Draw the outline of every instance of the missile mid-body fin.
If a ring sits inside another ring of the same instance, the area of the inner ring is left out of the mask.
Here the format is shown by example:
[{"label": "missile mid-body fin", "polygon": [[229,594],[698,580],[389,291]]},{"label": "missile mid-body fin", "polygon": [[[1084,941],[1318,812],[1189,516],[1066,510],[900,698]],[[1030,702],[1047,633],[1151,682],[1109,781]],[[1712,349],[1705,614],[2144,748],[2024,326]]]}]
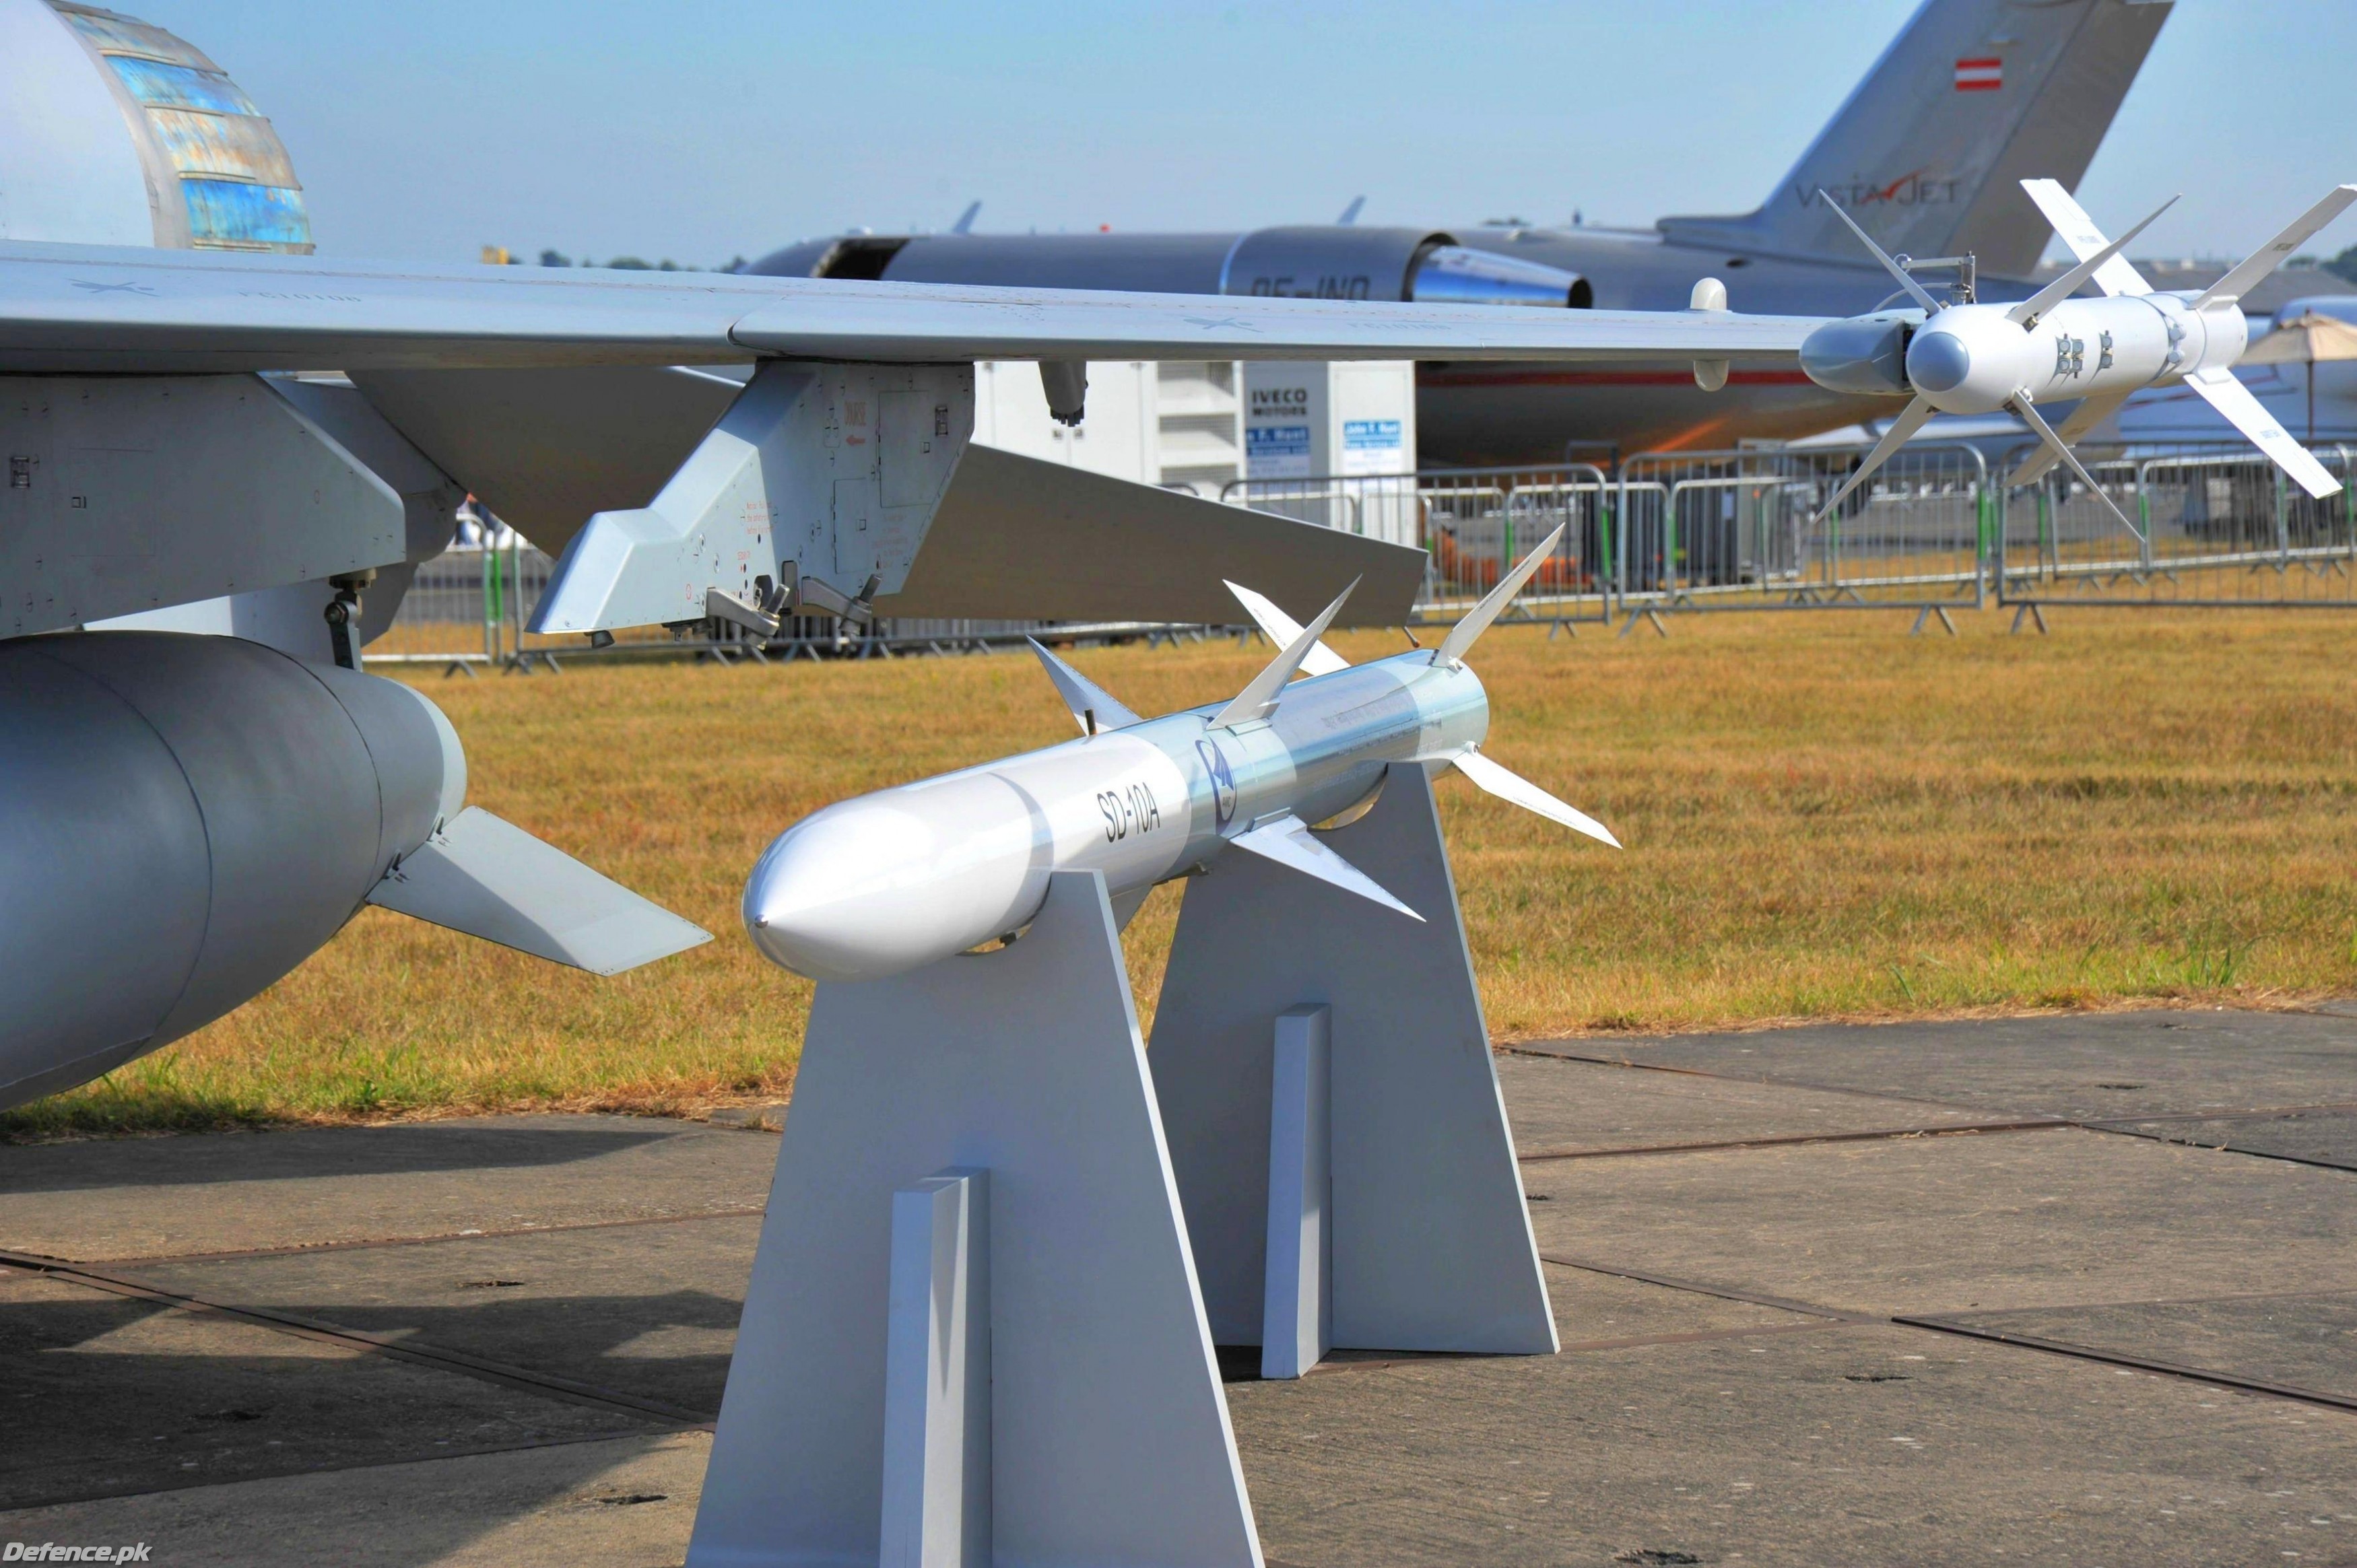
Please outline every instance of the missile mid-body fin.
[{"label": "missile mid-body fin", "polygon": [[1327,629],[1347,602],[1357,583],[1356,579],[1308,627],[1304,628],[1255,677],[1209,722],[1211,727],[1232,727],[1265,719],[1275,708],[1284,687],[1297,674]]},{"label": "missile mid-body fin", "polygon": [[[2109,243],[2086,212],[2061,183],[2050,178],[2022,179],[2020,185],[2078,260],[2083,261],[2104,253]],[[2108,296],[2140,295],[2152,293],[2148,284],[2126,257],[2113,252],[2092,274],[2093,282]]]},{"label": "missile mid-body fin", "polygon": [[[1247,611],[1259,629],[1280,648],[1287,647],[1300,636],[1303,628],[1267,596],[1224,578],[1225,585]],[[1301,661],[1300,673],[1312,677],[1330,673],[1349,667],[1348,661],[1321,641],[1315,644]]]},{"label": "missile mid-body fin", "polygon": [[2143,533],[2085,467],[2073,450],[2042,417],[2027,396],[2016,395],[2006,404],[2039,438],[2058,461],[2068,467],[2093,497],[2103,502],[2123,527],[2141,539]]},{"label": "missile mid-body fin", "polygon": [[710,934],[604,876],[540,839],[482,809],[470,807],[457,813],[385,875],[367,901],[554,961],[601,974],[617,973],[712,940]]},{"label": "missile mid-body fin", "polygon": [[1854,469],[1812,521],[1812,528],[1821,523],[1856,489],[1870,477],[1929,421],[1935,410],[1926,399],[1918,395],[1908,403],[1857,467]]},{"label": "missile mid-body fin", "polygon": [[2076,265],[2007,311],[2007,319],[2027,328],[2034,325],[2050,308],[2070,296],[2119,256],[2124,249],[2179,199],[2174,196],[2117,239],[2080,261]]},{"label": "missile mid-body fin", "polygon": [[1242,848],[1386,907],[1420,922],[1425,918],[1318,839],[1298,817],[1288,813],[1262,824],[1227,841],[1232,847]]},{"label": "missile mid-body fin", "polygon": [[1085,736],[1141,723],[1142,718],[1035,639],[1026,639]]}]

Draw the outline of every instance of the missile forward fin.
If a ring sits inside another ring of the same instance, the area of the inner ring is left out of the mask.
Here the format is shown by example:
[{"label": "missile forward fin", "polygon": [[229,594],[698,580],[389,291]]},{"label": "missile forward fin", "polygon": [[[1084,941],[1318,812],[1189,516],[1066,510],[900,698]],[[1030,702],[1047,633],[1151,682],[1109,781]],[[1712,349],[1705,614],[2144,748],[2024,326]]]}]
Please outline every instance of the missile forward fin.
[{"label": "missile forward fin", "polygon": [[2026,328],[2032,327],[2046,311],[2072,295],[2111,263],[2144,230],[2173,206],[2178,198],[2174,196],[2119,238],[2091,255],[2029,297],[2008,308],[2006,318]]},{"label": "missile forward fin", "polygon": [[601,974],[617,973],[712,940],[710,934],[610,880],[523,830],[478,807],[461,811],[387,874],[366,901],[560,963]]},{"label": "missile forward fin", "polygon": [[1358,585],[1355,579],[1308,627],[1302,629],[1255,678],[1210,721],[1211,727],[1228,727],[1265,718],[1276,706],[1284,686],[1292,679]]},{"label": "missile forward fin", "polygon": [[1617,838],[1601,823],[1473,749],[1454,758],[1454,766],[1484,791],[1617,848],[1622,847]]},{"label": "missile forward fin", "polygon": [[1819,199],[1834,212],[1884,268],[1928,314],[1935,314],[1943,307],[1910,274],[1883,250],[1821,187],[1817,192]]},{"label": "missile forward fin", "polygon": [[1858,467],[1847,478],[1812,521],[1812,528],[1823,522],[1849,494],[1874,474],[1896,451],[1921,429],[1935,411],[1929,402],[1919,394],[1903,409]]},{"label": "missile forward fin", "polygon": [[1435,654],[1433,661],[1437,666],[1458,661],[1560,544],[1568,525],[1558,525],[1513,571],[1506,575],[1477,606],[1449,630]]},{"label": "missile forward fin", "polygon": [[2337,493],[2342,487],[2303,446],[2285,431],[2228,367],[2219,366],[2200,371],[2184,378],[2187,384],[2313,497],[2320,499]]},{"label": "missile forward fin", "polygon": [[[2056,436],[2062,446],[2074,446],[2105,419],[2119,410],[2138,389],[2130,387],[2084,397],[2063,423],[2055,428]],[[2024,460],[2005,482],[2007,488],[2025,486],[2041,478],[2061,459],[2058,448],[2042,445]]]},{"label": "missile forward fin", "polygon": [[2068,466],[2093,496],[2103,502],[2126,530],[2140,539],[2146,536],[2129,519],[2109,494],[2104,490],[2072,449],[2037,411],[2027,396],[2016,396],[2006,405],[2036,434],[2059,460]]},{"label": "missile forward fin", "polygon": [[1143,722],[1138,715],[1033,638],[1027,639],[1085,736],[1119,728]]},{"label": "missile forward fin", "polygon": [[[1303,628],[1265,596],[1223,578],[1225,585],[1247,611],[1262,632],[1281,648],[1288,645],[1299,636]],[[1349,667],[1349,662],[1321,641],[1313,646],[1301,662],[1301,673],[1313,677],[1334,672]]]},{"label": "missile forward fin", "polygon": [[1394,909],[1421,922],[1425,918],[1317,838],[1298,817],[1287,813],[1229,840],[1230,846],[1246,850]]}]

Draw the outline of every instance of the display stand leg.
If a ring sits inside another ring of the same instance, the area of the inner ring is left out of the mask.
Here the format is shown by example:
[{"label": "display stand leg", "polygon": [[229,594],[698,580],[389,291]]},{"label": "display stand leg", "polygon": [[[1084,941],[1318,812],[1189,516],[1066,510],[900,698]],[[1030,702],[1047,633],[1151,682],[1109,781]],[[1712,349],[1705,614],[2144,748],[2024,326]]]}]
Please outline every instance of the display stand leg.
[{"label": "display stand leg", "polygon": [[688,1559],[694,1567],[882,1562],[888,1430],[904,1452],[903,1426],[887,1417],[896,1195],[941,1171],[989,1173],[970,1236],[968,1300],[987,1290],[990,1555],[996,1561],[1260,1567],[1261,1556],[1103,877],[1060,874],[1029,931],[1001,951],[953,958],[889,981],[818,986]]},{"label": "display stand leg", "polygon": [[1228,854],[1188,887],[1148,1055],[1212,1335],[1221,1344],[1264,1344],[1273,1208],[1270,1177],[1275,1021],[1300,1005],[1330,1010],[1330,1345],[1339,1348],[1546,1354],[1558,1347],[1429,782],[1420,767],[1395,766],[1372,811],[1325,838],[1334,848],[1425,917],[1423,923],[1256,856]]},{"label": "display stand leg", "polygon": [[986,1172],[948,1171],[893,1194],[884,1427],[880,1562],[883,1568],[991,1568],[990,1379]]},{"label": "display stand leg", "polygon": [[1297,1379],[1320,1360],[1331,1345],[1330,1244],[1329,1009],[1321,1005],[1291,1009],[1276,1020],[1274,1046],[1262,1369],[1264,1379]]}]

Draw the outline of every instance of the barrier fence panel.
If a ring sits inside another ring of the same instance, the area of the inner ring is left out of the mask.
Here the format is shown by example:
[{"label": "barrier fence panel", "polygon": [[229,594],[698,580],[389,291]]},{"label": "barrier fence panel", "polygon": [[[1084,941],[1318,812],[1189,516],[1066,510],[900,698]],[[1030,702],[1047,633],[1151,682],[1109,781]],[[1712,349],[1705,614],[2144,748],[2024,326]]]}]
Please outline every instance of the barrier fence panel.
[{"label": "barrier fence panel", "polygon": [[[2244,445],[2216,444],[2130,452],[2109,457],[2082,449],[2082,458],[2103,492],[2126,515],[2128,526],[2064,467],[2006,495],[1998,575],[1999,603],[2029,607],[2064,604],[2357,607],[2357,476],[2349,446],[2318,447],[2314,456],[2342,482],[2341,490],[2321,499],[2311,497],[2266,457]],[[2006,457],[2007,473],[2036,447],[2027,446]]]},{"label": "barrier fence panel", "polygon": [[682,637],[661,626],[618,631],[609,649],[592,650],[580,636],[540,636],[523,631],[550,578],[554,561],[511,531],[500,529],[488,544],[461,541],[419,568],[387,631],[364,650],[367,663],[556,669],[575,658],[670,652],[718,658],[889,657],[903,653],[971,652],[1019,645],[1027,636],[1051,634],[1063,640],[1138,637],[1153,640],[1200,639],[1212,628],[1131,622],[1077,623],[1032,620],[885,618],[865,628],[827,616],[789,618],[778,638],[763,639],[726,622],[699,621]]},{"label": "barrier fence panel", "polygon": [[1943,443],[1906,446],[1821,522],[1817,515],[1870,448],[1857,446],[1641,453],[1622,464],[1618,489],[1621,527],[1614,575],[1619,593],[1632,611],[1867,607],[1940,608],[1982,603],[1998,512],[1984,460],[1971,446]]},{"label": "barrier fence panel", "polygon": [[1496,583],[1507,564],[1562,525],[1566,535],[1516,602],[1512,618],[1554,622],[1609,619],[1614,585],[1616,487],[1602,469],[1586,463],[1532,467],[1439,470],[1412,474],[1239,479],[1222,488],[1221,500],[1426,550],[1430,557],[1415,620],[1449,621]]},{"label": "barrier fence panel", "polygon": [[[1230,481],[1221,501],[1426,550],[1429,558],[1415,621],[1452,621],[1531,546],[1560,526],[1565,536],[1512,609],[1512,618],[1563,623],[1672,610],[1878,607],[1934,611],[1982,602],[1993,583],[2002,602],[2357,604],[2357,504],[2348,448],[2318,454],[2345,480],[2341,493],[2315,502],[2248,448],[2204,448],[2124,456],[2090,467],[2137,526],[2128,529],[2065,473],[2008,494],[1972,445],[1932,442],[1907,446],[1822,521],[1817,515],[1869,450],[1867,445],[1637,454],[1610,475],[1594,464]],[[587,651],[580,639],[524,634],[554,563],[503,527],[486,543],[465,540],[420,569],[390,631],[367,650],[371,660],[513,666]],[[620,634],[615,652],[667,644],[722,657],[951,651],[1005,645],[1034,632],[1069,638],[1204,636],[1207,628],[1002,620],[881,621],[863,629],[823,618],[796,618],[779,639],[758,639],[726,623],[697,623],[683,639],[658,627]]]}]

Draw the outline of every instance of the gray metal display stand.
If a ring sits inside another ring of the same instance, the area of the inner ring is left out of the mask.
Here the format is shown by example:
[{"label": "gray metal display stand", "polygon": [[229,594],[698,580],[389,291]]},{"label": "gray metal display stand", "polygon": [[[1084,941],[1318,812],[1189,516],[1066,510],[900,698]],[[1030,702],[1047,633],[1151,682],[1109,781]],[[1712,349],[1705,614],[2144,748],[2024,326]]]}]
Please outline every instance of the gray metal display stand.
[{"label": "gray metal display stand", "polygon": [[1278,1021],[1307,1006],[1328,1012],[1326,1137],[1331,1199],[1323,1240],[1331,1261],[1324,1293],[1333,1348],[1551,1355],[1558,1344],[1474,981],[1429,779],[1415,767],[1394,767],[1372,811],[1326,837],[1330,846],[1426,918],[1422,923],[1256,856],[1229,855],[1188,888],[1148,1056],[1212,1336],[1221,1344],[1262,1344],[1265,1374],[1286,1375],[1278,1343],[1300,1347],[1299,1311],[1282,1281],[1273,1290],[1264,1262],[1301,1180],[1288,1169],[1272,1193],[1270,1157],[1301,1143],[1285,1131],[1304,1115],[1272,1090],[1286,1072]]},{"label": "gray metal display stand", "polygon": [[737,1564],[1071,1563],[1260,1566],[1260,1553],[1103,879],[1088,873],[1059,875],[1029,932],[1004,950],[957,957],[889,981],[819,986],[689,1555],[695,1568]]},{"label": "gray metal display stand", "polygon": [[1140,1040],[1113,909],[1099,873],[1060,874],[1028,932],[999,951],[957,956],[890,981],[819,985],[688,1559],[693,1568],[814,1563],[948,1568],[1049,1562],[1261,1568],[1260,1552],[1212,1345],[1261,1343],[1266,1376],[1299,1377],[1332,1347],[1550,1354],[1556,1341],[1426,774],[1401,767],[1371,812],[1329,842],[1427,918],[1424,923],[1255,856],[1230,855],[1189,888],[1151,1054]]}]

